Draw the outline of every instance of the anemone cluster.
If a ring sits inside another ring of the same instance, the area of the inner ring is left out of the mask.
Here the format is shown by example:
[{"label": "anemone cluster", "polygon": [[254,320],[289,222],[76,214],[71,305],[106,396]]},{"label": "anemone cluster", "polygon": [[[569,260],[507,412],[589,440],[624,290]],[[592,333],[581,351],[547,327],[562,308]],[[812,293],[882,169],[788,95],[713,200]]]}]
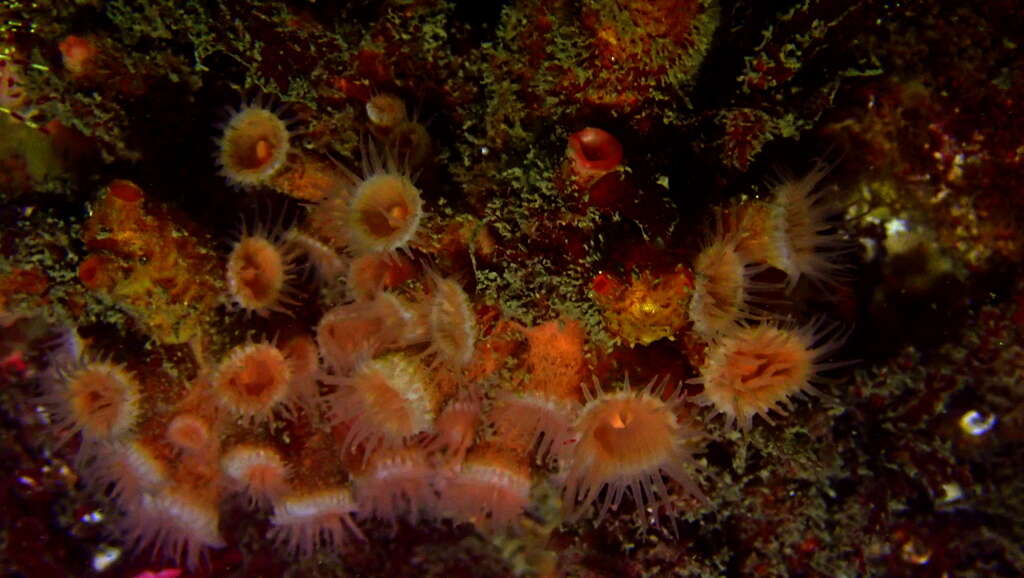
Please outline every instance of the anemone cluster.
[{"label": "anemone cluster", "polygon": [[[264,223],[243,227],[224,261],[225,298],[242,318],[285,319],[305,300],[303,282],[309,271],[335,303],[320,312],[316,325],[260,341],[237,342],[217,357],[208,355],[201,336],[189,343],[199,370],[188,382],[150,376],[93,354],[72,334],[59,356],[43,402],[62,440],[81,432],[79,464],[91,488],[114,497],[123,512],[119,533],[134,546],[196,566],[207,550],[224,546],[220,516],[225,500],[238,500],[269,515],[268,536],[297,556],[366,539],[360,523],[371,518],[390,524],[446,519],[474,525],[483,532],[514,531],[537,483],[560,486],[566,521],[595,516],[598,521],[631,501],[634,511],[673,515],[679,504],[697,505],[706,499],[696,477],[704,433],[685,385],[657,377],[641,387],[597,383],[586,331],[580,321],[565,316],[529,327],[505,318],[481,328],[481,313],[459,281],[428,266],[417,249],[425,206],[412,169],[424,160],[423,127],[407,119],[402,99],[382,93],[367,102],[371,140],[365,144],[361,173],[306,158],[289,147],[293,122],[260,101],[241,106],[222,127],[217,163],[228,182],[242,189],[265,185],[308,201],[306,217],[290,228]],[[755,416],[780,411],[792,395],[814,391],[822,372],[837,366],[825,360],[843,341],[822,319],[802,328],[774,317],[769,308],[804,276],[822,283],[838,282],[841,239],[829,219],[835,209],[816,188],[823,169],[776,186],[772,200],[740,203],[718,212],[714,233],[694,263],[694,287],[687,303],[673,303],[706,347],[696,400],[749,430]],[[580,187],[590,187],[617,167],[623,151],[613,135],[589,128],[570,139],[569,153]],[[299,167],[313,176],[288,178]]]},{"label": "anemone cluster", "polygon": [[[784,180],[774,187],[769,201],[746,200],[718,211],[715,230],[694,263],[695,287],[687,310],[695,332],[709,344],[700,377],[691,380],[704,386],[696,401],[725,416],[729,425],[737,424],[749,431],[757,414],[770,422],[769,411],[785,415],[790,397],[806,393],[821,394],[812,384],[821,380],[821,372],[844,365],[821,361],[836,351],[849,336],[821,317],[802,327],[771,313],[770,303],[784,300],[801,278],[811,279],[818,288],[838,286],[846,275],[840,256],[850,248],[830,218],[842,212],[829,190],[816,187],[828,170],[821,164],[804,178]],[[782,281],[769,277],[772,270],[785,275]]]}]

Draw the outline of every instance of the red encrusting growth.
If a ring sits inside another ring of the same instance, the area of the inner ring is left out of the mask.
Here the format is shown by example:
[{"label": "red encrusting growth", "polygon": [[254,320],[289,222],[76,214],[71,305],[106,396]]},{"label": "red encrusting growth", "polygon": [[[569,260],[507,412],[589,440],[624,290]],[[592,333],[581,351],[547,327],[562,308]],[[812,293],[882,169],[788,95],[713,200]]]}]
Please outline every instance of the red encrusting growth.
[{"label": "red encrusting growth", "polygon": [[119,179],[115,179],[109,184],[108,188],[109,194],[121,201],[129,203],[133,203],[141,201],[144,197],[144,193],[140,187],[131,181]]},{"label": "red encrusting growth", "polygon": [[[691,351],[707,352],[698,400],[749,429],[753,416],[777,410],[795,393],[810,392],[842,338],[830,337],[820,322],[803,329],[745,323],[765,320],[758,291],[776,288],[752,279],[772,266],[787,274],[792,287],[802,275],[822,282],[838,279],[840,241],[829,220],[835,206],[817,186],[825,171],[776,186],[773,201],[740,203],[728,210],[690,270],[659,234],[606,256],[609,273],[598,273],[587,238],[600,229],[574,230],[566,256],[543,256],[555,263],[579,262],[585,275],[594,275],[591,289],[568,287],[580,299],[534,295],[543,310],[505,318],[514,308],[488,292],[502,286],[501,258],[519,258],[515,245],[501,245],[516,236],[478,213],[447,221],[427,218],[414,170],[431,149],[425,125],[409,119],[403,100],[383,93],[366,102],[371,133],[385,143],[364,145],[361,177],[290,147],[289,121],[260,102],[244,105],[225,125],[217,158],[222,174],[237,187],[269,186],[311,204],[292,230],[263,226],[241,232],[214,284],[247,315],[225,316],[209,307],[180,342],[192,345],[193,363],[166,360],[155,377],[108,362],[80,362],[67,370],[45,398],[63,435],[83,434],[80,466],[94,490],[112,496],[124,512],[123,533],[131,544],[195,566],[210,548],[224,546],[219,517],[225,500],[244,496],[245,506],[270,513],[268,535],[294,555],[308,556],[364,538],[355,520],[375,518],[395,526],[446,517],[488,532],[516,530],[530,504],[536,474],[561,485],[565,516],[570,523],[595,511],[598,521],[629,499],[642,519],[703,498],[692,471],[702,435],[688,415],[683,389],[657,377],[644,388],[594,392],[585,385],[593,378],[629,374],[628,360],[677,358],[642,373],[681,374]],[[644,181],[627,179],[622,144],[606,130],[587,128],[571,135],[556,186],[571,180],[579,199],[557,219],[605,218],[588,209],[622,210]],[[100,203],[117,208],[87,225],[89,251],[136,247],[140,264],[156,261],[149,207],[157,202],[131,182],[114,180]],[[109,292],[125,265],[103,252],[84,259],[77,272],[86,288]],[[297,299],[299,254],[321,275],[317,294]],[[537,236],[569,231],[543,219],[534,230]],[[204,346],[223,353],[218,360],[204,358]],[[467,188],[469,206],[482,195]],[[175,229],[159,239],[185,237]]]},{"label": "red encrusting growth", "polygon": [[67,35],[60,43],[58,47],[61,53],[63,64],[70,74],[76,78],[86,77],[95,70],[98,51],[95,38],[88,36]]},{"label": "red encrusting growth", "polygon": [[80,263],[78,270],[78,278],[87,289],[94,290],[102,290],[107,289],[114,283],[114,278],[110,269],[111,265],[108,259],[100,255],[92,255]]},{"label": "red encrusting growth", "polygon": [[580,323],[570,318],[546,322],[538,326],[524,329],[528,344],[526,359],[529,376],[521,391],[500,393],[491,414],[493,424],[500,436],[508,436],[529,449],[535,447],[539,461],[553,461],[563,459],[574,434],[572,425],[582,400],[582,390],[580,386],[585,370],[584,333]]}]

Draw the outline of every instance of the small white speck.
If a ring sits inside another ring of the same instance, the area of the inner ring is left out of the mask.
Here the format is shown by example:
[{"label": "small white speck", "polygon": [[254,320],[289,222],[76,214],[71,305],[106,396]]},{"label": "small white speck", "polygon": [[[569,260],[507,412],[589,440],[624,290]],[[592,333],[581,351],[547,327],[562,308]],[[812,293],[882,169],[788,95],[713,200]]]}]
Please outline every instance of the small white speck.
[{"label": "small white speck", "polygon": [[919,543],[913,538],[903,544],[901,551],[903,559],[909,563],[917,565],[923,565],[928,563],[932,554],[931,549]]},{"label": "small white speck", "polygon": [[975,410],[971,410],[963,414],[959,421],[960,426],[962,430],[970,435],[977,436],[983,435],[992,429],[998,420],[994,414],[985,416]]},{"label": "small white speck", "polygon": [[86,523],[95,524],[103,521],[104,517],[102,511],[98,510],[94,510],[83,515],[80,519],[81,521]]},{"label": "small white speck", "polygon": [[38,405],[33,408],[41,423],[47,425],[51,424],[50,414],[44,406]]},{"label": "small white speck", "polygon": [[864,258],[865,262],[869,262],[874,259],[878,252],[878,245],[877,240],[865,237],[858,239],[865,250],[865,256]]},{"label": "small white speck", "polygon": [[94,554],[92,564],[93,567],[96,572],[102,572],[108,568],[121,557],[121,549],[111,546],[101,546]]},{"label": "small white speck", "polygon": [[888,236],[893,236],[900,233],[906,233],[909,229],[907,222],[903,219],[891,219],[885,223],[885,229]]},{"label": "small white speck", "polygon": [[940,503],[947,504],[958,500],[963,497],[963,490],[959,484],[955,482],[949,482],[942,485],[943,496],[940,499]]},{"label": "small white speck", "polygon": [[480,154],[484,156],[488,156],[490,153],[490,148],[486,146],[482,146],[480,149]]}]

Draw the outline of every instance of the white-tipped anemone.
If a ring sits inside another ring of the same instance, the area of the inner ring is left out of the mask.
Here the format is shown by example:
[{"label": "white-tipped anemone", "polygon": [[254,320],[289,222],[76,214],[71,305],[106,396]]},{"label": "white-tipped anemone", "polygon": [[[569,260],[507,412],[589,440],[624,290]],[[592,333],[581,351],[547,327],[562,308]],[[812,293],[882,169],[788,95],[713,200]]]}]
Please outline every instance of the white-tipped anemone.
[{"label": "white-tipped anemone", "polygon": [[363,176],[357,179],[357,185],[349,203],[346,223],[349,234],[349,247],[354,255],[406,249],[417,234],[423,213],[422,201],[420,191],[413,183],[409,168],[398,161],[390,151],[379,152],[371,140],[365,147],[362,164]]},{"label": "white-tipped anemone", "polygon": [[352,368],[361,357],[372,356],[387,350],[422,342],[425,338],[425,332],[416,308],[398,295],[383,291],[369,301],[348,303],[337,306],[326,312],[319,322],[317,330],[317,343],[326,364],[334,373],[340,374]]},{"label": "white-tipped anemone", "polygon": [[404,517],[414,524],[424,515],[436,511],[436,498],[432,484],[434,473],[427,460],[425,451],[417,447],[411,447],[390,451],[378,451],[370,461],[365,472],[354,478],[355,490],[360,513],[388,522],[396,530],[399,519]]},{"label": "white-tipped anemone", "polygon": [[345,274],[349,261],[346,257],[324,242],[297,229],[290,229],[284,236],[286,242],[300,253],[304,254],[308,265],[315,273],[316,278],[319,283],[326,286],[336,281]]},{"label": "white-tipped anemone", "polygon": [[131,509],[123,522],[127,539],[135,550],[151,549],[154,558],[167,558],[186,565],[189,569],[195,569],[206,556],[208,548],[219,548],[226,545],[218,530],[219,518],[216,504],[207,502],[180,488],[167,487],[153,494],[143,494],[138,506]]},{"label": "white-tipped anemone", "polygon": [[442,277],[430,270],[432,290],[429,303],[428,320],[430,344],[424,355],[434,355],[433,365],[445,362],[457,368],[462,368],[469,364],[476,350],[476,320],[469,298],[459,283],[454,279]]},{"label": "white-tipped anemone", "polygon": [[757,264],[741,250],[742,234],[738,231],[727,230],[719,213],[715,231],[706,242],[704,248],[694,261],[694,286],[688,307],[688,312],[695,332],[705,340],[714,340],[732,331],[743,321],[767,319],[768,314],[761,306],[768,301],[764,296],[768,292],[782,290],[782,285],[753,280],[753,278],[768,268],[767,264]]},{"label": "white-tipped anemone", "polygon": [[630,495],[638,510],[654,509],[667,502],[670,494],[664,478],[672,479],[690,496],[703,499],[703,495],[687,471],[685,464],[695,465],[692,457],[695,441],[703,436],[677,416],[683,397],[682,389],[677,386],[674,393],[666,398],[664,392],[667,381],[652,380],[642,391],[629,390],[628,380],[624,390],[606,393],[598,387],[597,396],[585,389],[587,402],[576,421],[577,441],[571,450],[572,456],[563,491],[563,501],[571,519],[578,518],[588,511],[591,504],[599,504],[597,519],[618,508],[624,496]]},{"label": "white-tipped anemone", "polygon": [[837,261],[839,256],[855,247],[846,240],[831,219],[844,211],[842,205],[836,201],[836,187],[818,187],[819,183],[832,167],[820,162],[813,170],[801,178],[783,178],[773,186],[770,210],[772,241],[777,257],[772,264],[787,273],[787,288],[793,289],[801,277],[806,277],[819,285],[837,284],[846,279],[848,267]]},{"label": "white-tipped anemone", "polygon": [[250,507],[268,504],[284,494],[288,487],[287,480],[290,472],[279,451],[270,446],[244,443],[233,447],[221,458],[221,469],[234,486],[246,494]]},{"label": "white-tipped anemone", "polygon": [[87,486],[97,493],[115,498],[123,506],[129,509],[137,505],[146,493],[154,494],[170,482],[170,471],[153,444],[143,442],[139,440],[129,440],[122,442],[105,442],[100,445],[96,457],[81,467],[82,476]]},{"label": "white-tipped anemone", "polygon": [[350,376],[338,380],[339,391],[330,399],[332,420],[337,424],[347,424],[349,430],[342,444],[343,451],[353,451],[361,447],[366,457],[379,449],[396,449],[401,447],[415,435],[433,431],[433,424],[440,406],[439,393],[416,358],[402,353],[394,353],[367,360],[357,364]]},{"label": "white-tipped anemone", "polygon": [[844,343],[850,332],[838,331],[838,324],[827,324],[822,317],[806,326],[797,328],[781,326],[775,323],[741,327],[710,347],[700,376],[689,381],[702,384],[705,390],[694,399],[699,404],[712,406],[715,414],[721,413],[726,416],[727,425],[733,427],[738,423],[743,430],[750,430],[755,414],[771,424],[770,411],[785,416],[792,407],[790,398],[809,394],[822,395],[813,383],[829,383],[820,373],[851,363],[823,361]]},{"label": "white-tipped anemone", "polygon": [[124,366],[106,361],[99,361],[82,358],[66,364],[62,362],[51,371],[47,391],[39,400],[42,405],[52,412],[54,424],[61,444],[80,432],[83,436],[83,444],[80,453],[80,459],[88,458],[91,454],[90,446],[99,441],[114,441],[122,438],[134,428],[140,413],[141,397],[139,386],[134,376]]},{"label": "white-tipped anemone", "polygon": [[436,436],[427,443],[426,450],[431,453],[445,452],[445,462],[457,466],[464,460],[466,453],[475,441],[477,428],[481,418],[482,402],[482,394],[477,387],[472,386],[450,400],[447,405],[435,421]]},{"label": "white-tipped anemone", "polygon": [[459,471],[452,473],[444,483],[442,495],[442,507],[457,520],[469,521],[485,532],[494,532],[509,528],[529,505],[530,497],[531,480],[528,474],[510,469],[499,463],[491,464],[482,461],[472,460]]},{"label": "white-tipped anemone", "polygon": [[279,222],[274,225],[266,225],[258,222],[254,225],[243,223],[227,260],[225,276],[232,304],[248,314],[254,313],[266,317],[272,312],[288,314],[290,308],[298,304],[295,286],[298,275],[297,261],[298,247],[286,239]]},{"label": "white-tipped anemone", "polygon": [[279,410],[289,414],[293,410],[288,401],[292,379],[291,366],[280,350],[268,343],[240,345],[231,350],[219,364],[213,376],[212,385],[217,401],[245,423],[264,423],[272,419],[274,412]]},{"label": "white-tipped anemone", "polygon": [[564,461],[574,438],[573,420],[579,411],[580,403],[543,395],[538,392],[526,392],[519,394],[508,392],[500,392],[490,413],[495,428],[500,436],[511,436],[531,449],[535,449],[538,463],[552,464]]},{"label": "white-tipped anemone", "polygon": [[294,119],[287,118],[285,108],[272,106],[269,98],[258,97],[250,103],[243,103],[240,109],[229,109],[229,119],[221,126],[222,134],[216,141],[218,147],[216,159],[220,174],[232,185],[238,187],[252,187],[266,183],[284,166],[290,149],[291,126],[295,123]]},{"label": "white-tipped anemone", "polygon": [[291,494],[283,498],[275,505],[271,523],[271,537],[279,543],[284,543],[292,556],[299,555],[307,557],[313,554],[316,550],[336,548],[346,544],[350,535],[365,541],[365,537],[353,521],[351,515],[357,510],[349,490],[340,487]]}]

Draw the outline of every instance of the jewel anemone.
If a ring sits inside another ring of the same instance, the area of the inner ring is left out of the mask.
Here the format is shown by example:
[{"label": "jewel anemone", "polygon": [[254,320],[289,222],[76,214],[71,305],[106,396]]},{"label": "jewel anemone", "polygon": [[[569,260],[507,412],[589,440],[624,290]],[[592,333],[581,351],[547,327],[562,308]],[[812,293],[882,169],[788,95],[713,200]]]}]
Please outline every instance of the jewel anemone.
[{"label": "jewel anemone", "polygon": [[395,95],[387,93],[380,93],[373,96],[367,101],[365,109],[369,121],[375,127],[387,130],[392,129],[407,119],[407,110],[404,101],[399,97]]}]

